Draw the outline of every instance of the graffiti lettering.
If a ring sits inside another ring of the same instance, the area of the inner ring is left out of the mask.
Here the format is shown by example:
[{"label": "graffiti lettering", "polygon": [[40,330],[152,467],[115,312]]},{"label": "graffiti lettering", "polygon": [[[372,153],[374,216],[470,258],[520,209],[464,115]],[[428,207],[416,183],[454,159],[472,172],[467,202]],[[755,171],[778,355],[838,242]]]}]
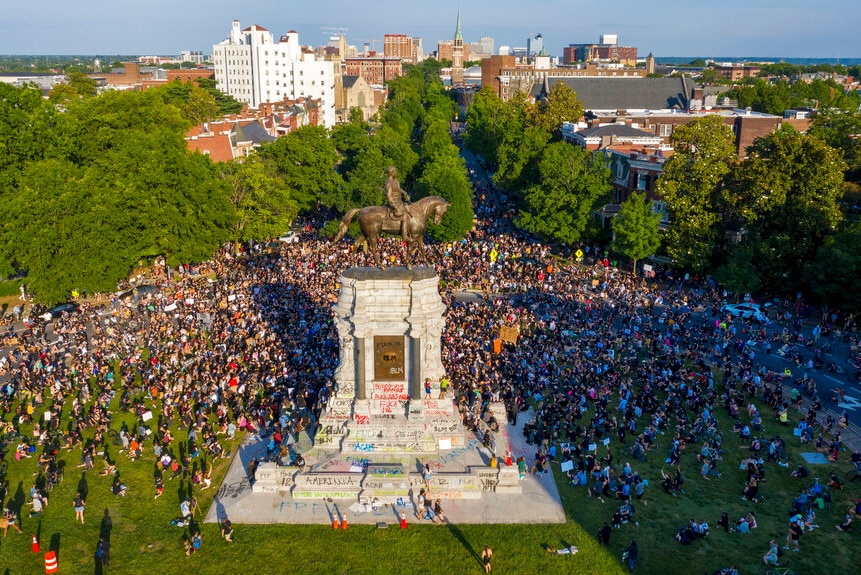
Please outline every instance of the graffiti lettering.
[{"label": "graffiti lettering", "polygon": [[222,498],[228,498],[226,497],[234,498],[238,497],[243,491],[250,490],[251,488],[248,478],[244,478],[238,481],[228,484],[226,483],[222,485],[217,494],[217,497]]}]

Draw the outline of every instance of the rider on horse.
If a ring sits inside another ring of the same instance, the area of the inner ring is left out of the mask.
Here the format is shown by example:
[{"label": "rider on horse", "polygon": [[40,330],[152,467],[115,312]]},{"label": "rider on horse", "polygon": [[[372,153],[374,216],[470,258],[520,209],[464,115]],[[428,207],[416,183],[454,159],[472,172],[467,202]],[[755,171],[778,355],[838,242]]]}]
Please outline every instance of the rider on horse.
[{"label": "rider on horse", "polygon": [[401,236],[404,237],[404,226],[408,216],[413,217],[404,201],[409,202],[410,198],[406,191],[401,188],[397,179],[397,172],[394,166],[388,167],[388,179],[386,185],[386,195],[388,203],[392,211],[392,216],[395,220],[400,222],[400,228]]}]

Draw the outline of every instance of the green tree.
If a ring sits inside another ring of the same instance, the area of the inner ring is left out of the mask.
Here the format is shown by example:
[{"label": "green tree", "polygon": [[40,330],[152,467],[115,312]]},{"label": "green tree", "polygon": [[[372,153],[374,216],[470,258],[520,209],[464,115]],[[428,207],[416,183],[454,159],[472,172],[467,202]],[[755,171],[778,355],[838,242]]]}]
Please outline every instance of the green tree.
[{"label": "green tree", "polygon": [[61,157],[74,146],[65,135],[66,116],[58,113],[56,107],[42,98],[41,90],[33,85],[18,88],[6,83],[0,83],[0,198],[6,199],[19,183],[21,174],[26,165],[45,158]]},{"label": "green tree", "polygon": [[265,163],[259,155],[253,154],[241,162],[230,162],[219,166],[223,177],[228,185],[230,201],[238,216],[235,226],[237,240],[246,241],[250,239],[261,240],[277,236],[287,230],[298,213],[298,207],[291,197],[287,188],[276,174],[272,166]]},{"label": "green tree", "polygon": [[226,94],[217,89],[215,80],[210,78],[198,78],[196,81],[198,86],[210,93],[215,100],[218,107],[218,111],[219,115],[237,114],[242,111],[243,105],[232,96]]},{"label": "green tree", "polygon": [[416,183],[416,196],[438,195],[449,201],[450,205],[440,226],[429,223],[429,232],[437,240],[446,242],[458,240],[464,237],[473,227],[474,214],[472,206],[472,189],[466,174],[466,169],[463,159],[456,155],[450,154],[439,154],[432,157],[431,161],[426,164],[421,176]]},{"label": "green tree", "polygon": [[560,81],[551,87],[546,99],[531,107],[529,116],[531,124],[539,126],[548,132],[556,139],[561,139],[560,130],[563,122],[577,122],[583,114],[583,106],[575,91]]},{"label": "green tree", "polygon": [[836,101],[834,106],[821,108],[813,119],[809,133],[822,139],[830,146],[841,151],[849,172],[848,177],[857,182],[861,181],[861,140],[857,137],[861,132],[861,112],[858,107],[861,103],[861,97],[857,94],[853,96],[847,96]]},{"label": "green tree", "polygon": [[811,287],[814,293],[830,306],[835,306],[861,313],[861,224],[856,223],[836,234],[826,236],[815,257],[809,261],[805,271],[805,280]]},{"label": "green tree", "polygon": [[[210,159],[199,154],[189,154],[183,135],[187,123],[175,105],[167,103],[157,90],[152,93],[118,92],[70,102],[67,111],[50,124],[50,136],[44,139],[44,150],[14,167],[16,186],[6,190],[6,224],[0,232],[0,257],[6,268],[27,271],[28,285],[44,302],[64,299],[71,290],[111,291],[139,259],[165,256],[169,264],[206,260],[230,235],[235,217],[226,189]],[[40,128],[41,108],[35,107],[30,122],[32,135]],[[53,147],[54,140],[68,144]]]},{"label": "green tree", "polygon": [[339,195],[331,205],[343,213],[354,207],[374,205],[384,205],[385,199],[386,168],[392,164],[384,155],[376,137],[369,145],[361,149],[357,154],[355,160],[355,166],[344,176],[346,181],[346,194]]},{"label": "green tree", "polygon": [[344,174],[355,168],[355,159],[360,150],[369,145],[371,141],[370,125],[362,119],[361,114],[355,116],[351,114],[350,122],[335,125],[330,131],[330,137],[341,157],[338,167],[339,173]]},{"label": "green tree", "polygon": [[199,125],[211,120],[218,115],[218,105],[215,99],[211,93],[195,85],[190,91],[187,99],[180,107],[184,115],[192,125]]},{"label": "green tree", "polygon": [[611,175],[603,156],[563,142],[551,143],[543,152],[539,164],[541,184],[531,185],[524,193],[524,208],[518,216],[518,225],[527,230],[564,243],[573,244],[580,241],[594,209],[609,198]]},{"label": "green tree", "polygon": [[614,236],[612,248],[633,260],[633,273],[636,275],[638,261],[655,253],[659,247],[661,240],[659,224],[661,219],[661,214],[651,211],[651,204],[647,199],[645,193],[635,193],[621,205],[619,214],[613,219],[612,228]]},{"label": "green tree", "polygon": [[663,173],[656,183],[656,194],[667,202],[670,218],[670,227],[666,236],[667,253],[683,268],[700,273],[709,269],[714,251],[722,235],[723,212],[722,190],[726,179],[737,161],[733,133],[720,116],[705,116],[675,129],[671,140],[676,152],[664,163]]},{"label": "green tree", "polygon": [[504,140],[513,138],[516,133],[523,130],[525,125],[525,116],[499,98],[490,87],[483,87],[475,96],[467,114],[467,127],[464,136],[465,145],[473,152],[483,158],[489,163],[491,170],[495,170],[498,165],[498,150]]},{"label": "green tree", "polygon": [[69,72],[66,77],[66,82],[57,84],[50,90],[49,95],[50,101],[60,106],[65,107],[72,101],[94,97],[98,94],[97,82],[81,72]]},{"label": "green tree", "polygon": [[788,293],[807,288],[803,281],[804,265],[813,258],[826,236],[834,234],[843,217],[837,201],[843,194],[843,171],[845,167],[841,154],[814,136],[798,133],[787,125],[778,130],[757,140],[748,150],[749,156],[740,167],[735,188],[747,204],[748,243],[756,252],[756,262],[764,284]]},{"label": "green tree", "polygon": [[334,168],[339,158],[334,145],[324,127],[307,125],[273,142],[264,144],[259,152],[266,161],[272,163],[277,169],[277,173],[301,211],[315,207],[318,201],[323,201],[331,206],[332,198],[340,195],[344,181]]},{"label": "green tree", "polygon": [[727,261],[718,268],[715,274],[716,279],[730,292],[737,294],[747,293],[756,291],[760,286],[759,272],[754,263],[754,254],[750,249],[742,247],[733,250]]}]

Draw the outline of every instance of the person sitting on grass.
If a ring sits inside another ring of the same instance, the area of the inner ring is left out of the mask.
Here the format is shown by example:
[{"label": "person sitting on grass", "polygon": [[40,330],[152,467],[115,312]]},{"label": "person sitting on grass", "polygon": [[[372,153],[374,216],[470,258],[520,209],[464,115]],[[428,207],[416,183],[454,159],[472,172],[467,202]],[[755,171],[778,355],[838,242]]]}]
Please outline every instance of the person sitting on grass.
[{"label": "person sitting on grass", "polygon": [[694,535],[689,525],[680,527],[679,531],[675,536],[676,541],[683,545],[687,545],[691,543],[694,539]]},{"label": "person sitting on grass", "polygon": [[768,566],[778,566],[779,546],[773,538],[769,544],[769,549],[767,553],[763,557],[764,564]]},{"label": "person sitting on grass", "polygon": [[758,494],[758,482],[756,478],[752,478],[746,485],[743,491],[742,500],[747,501],[749,500],[754,502],[758,502],[757,496]]},{"label": "person sitting on grass", "polygon": [[9,527],[11,527],[19,533],[23,532],[17,524],[17,517],[15,513],[11,510],[7,508],[3,510],[3,514],[0,518],[0,526],[3,530],[3,537],[5,538],[7,535]]},{"label": "person sitting on grass", "polygon": [[839,525],[835,526],[836,530],[845,532],[850,530],[852,526],[852,517],[848,512],[845,516],[844,521]]},{"label": "person sitting on grass", "polygon": [[746,534],[757,527],[756,518],[754,513],[749,512],[739,520],[736,525],[736,529],[739,533]]},{"label": "person sitting on grass", "polygon": [[114,495],[118,496],[125,497],[126,495],[127,488],[125,484],[121,482],[119,477],[115,477],[112,487],[112,491]]},{"label": "person sitting on grass", "polygon": [[795,470],[792,471],[790,475],[795,478],[805,478],[809,476],[809,471],[802,464],[798,464]]}]

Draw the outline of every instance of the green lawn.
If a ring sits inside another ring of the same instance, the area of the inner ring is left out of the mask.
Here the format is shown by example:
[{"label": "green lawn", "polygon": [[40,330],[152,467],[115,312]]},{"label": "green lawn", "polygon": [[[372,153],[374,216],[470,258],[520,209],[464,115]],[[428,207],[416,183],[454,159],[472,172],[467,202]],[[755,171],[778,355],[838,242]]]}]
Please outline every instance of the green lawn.
[{"label": "green lawn", "polygon": [[[50,494],[50,503],[40,520],[26,518],[27,505],[23,506],[22,536],[13,531],[0,541],[0,564],[8,575],[42,573],[44,557],[30,552],[30,535],[38,533],[42,549],[59,549],[60,573],[99,573],[94,554],[104,518],[110,518],[111,572],[134,574],[193,572],[204,574],[230,574],[238,572],[378,573],[482,573],[478,555],[485,543],[494,548],[494,573],[624,573],[620,551],[635,537],[642,551],[638,573],[704,574],[735,563],[743,575],[766,572],[760,558],[771,537],[785,538],[791,499],[804,484],[789,477],[789,470],[769,464],[761,492],[767,499],[759,504],[740,502],[743,473],[737,470],[738,457],[730,454],[721,465],[723,479],[701,480],[695,462],[696,446],[690,446],[682,457],[687,495],[675,498],[664,495],[658,483],[668,439],[664,436],[648,462],[634,465],[651,483],[646,492],[647,505],[637,506],[639,526],[627,525],[613,532],[609,550],[598,545],[593,536],[617,504],[588,499],[582,489],[569,487],[559,472],[556,477],[570,521],[564,525],[495,526],[491,525],[411,525],[405,532],[394,525],[384,530],[353,524],[346,532],[320,526],[236,526],[236,544],[222,542],[216,525],[202,525],[203,549],[191,557],[185,557],[181,540],[188,530],[170,525],[179,512],[180,497],[189,487],[188,482],[166,481],[164,496],[154,501],[154,457],[148,451],[141,462],[131,462],[110,446],[123,480],[130,488],[125,499],[110,494],[111,478],[97,476],[104,466],[100,459],[86,475],[76,468],[81,451],[61,452],[67,467],[65,481]],[[853,573],[858,567],[852,549],[859,544],[859,529],[845,535],[833,529],[855,497],[861,497],[861,481],[834,493],[834,508],[818,518],[821,528],[803,536],[800,553],[788,553],[788,563],[800,573]],[[19,502],[25,498],[37,467],[36,458],[14,462],[14,444],[7,452],[9,499]],[[751,535],[726,534],[713,527],[723,509],[734,519],[753,509],[760,526]],[[712,525],[711,538],[682,547],[672,537],[690,517],[705,519]],[[223,459],[216,462],[212,489],[202,492],[200,503],[205,514],[229,462]],[[75,524],[72,498],[81,486],[87,490],[86,524]],[[545,546],[560,547],[567,543],[581,548],[577,556],[560,556],[545,552]],[[789,430],[770,424],[767,432],[789,436],[790,452],[796,460],[798,451]],[[623,446],[614,445],[617,465],[624,463]],[[116,428],[131,416],[117,413],[111,427]],[[730,437],[728,452],[738,452],[735,437]],[[824,477],[832,466],[822,466],[813,472]],[[844,462],[837,467],[843,475],[850,467]]]}]

